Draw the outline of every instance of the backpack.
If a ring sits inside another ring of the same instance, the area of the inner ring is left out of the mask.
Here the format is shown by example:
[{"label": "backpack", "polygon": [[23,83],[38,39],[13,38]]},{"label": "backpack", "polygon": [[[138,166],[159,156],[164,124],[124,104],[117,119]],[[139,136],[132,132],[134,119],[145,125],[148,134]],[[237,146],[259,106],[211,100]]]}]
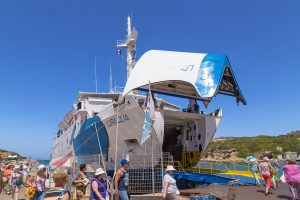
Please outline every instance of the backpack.
[{"label": "backpack", "polygon": [[12,178],[16,180],[16,182],[15,182],[17,186],[21,186],[19,185],[23,184],[23,178],[21,174],[20,173],[18,174],[19,176],[15,175],[17,174],[13,174]]},{"label": "backpack", "polygon": [[253,164],[252,166],[252,170],[255,172],[258,172],[259,170],[259,168],[257,164]]},{"label": "backpack", "polygon": [[47,191],[44,195],[42,199],[45,200],[61,200],[63,195],[66,193],[68,193],[69,194],[69,198],[70,196],[70,192],[64,189],[60,189],[52,190],[51,189]]}]

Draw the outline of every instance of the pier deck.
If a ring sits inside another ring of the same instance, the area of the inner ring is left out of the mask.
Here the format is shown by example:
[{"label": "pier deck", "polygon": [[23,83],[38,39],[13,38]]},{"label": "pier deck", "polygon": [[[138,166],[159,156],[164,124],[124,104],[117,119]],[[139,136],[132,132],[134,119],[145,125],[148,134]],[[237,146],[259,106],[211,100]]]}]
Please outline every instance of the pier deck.
[{"label": "pier deck", "polygon": [[[236,200],[261,200],[265,199],[272,200],[280,200],[278,199],[287,200],[292,200],[291,194],[288,188],[287,184],[280,184],[280,188],[276,190],[271,190],[271,193],[266,197],[264,193],[264,187],[250,186],[242,186],[236,187]],[[180,190],[182,196],[179,198],[180,200],[189,199],[188,197],[191,194],[204,194],[209,193],[211,189],[205,188],[201,188],[197,189]],[[162,199],[161,194],[157,194],[154,196],[150,194],[146,195],[132,195],[132,200],[139,200]],[[11,195],[6,195],[2,192],[0,195],[0,199],[3,200],[11,200]],[[19,194],[19,200],[25,200],[24,194],[25,188],[21,188],[21,190]],[[215,193],[220,193],[224,190],[220,187],[213,189]],[[183,196],[183,195],[187,195],[187,196]],[[227,186],[222,186],[225,187]]]},{"label": "pier deck", "polygon": [[[292,200],[291,194],[290,192],[287,184],[280,184],[279,189],[275,190],[271,189],[271,193],[267,196],[265,196],[264,191],[265,191],[265,187],[261,186],[262,187],[254,186],[239,186],[235,187],[236,191],[236,196],[235,200],[262,200],[266,199],[271,200],[277,200],[281,199],[288,200]],[[192,194],[206,194],[210,193],[214,194],[222,200],[222,196],[226,196],[225,193],[229,191],[227,186],[217,186],[215,187],[201,188],[193,189],[181,190],[181,195],[185,195],[188,196]]]}]

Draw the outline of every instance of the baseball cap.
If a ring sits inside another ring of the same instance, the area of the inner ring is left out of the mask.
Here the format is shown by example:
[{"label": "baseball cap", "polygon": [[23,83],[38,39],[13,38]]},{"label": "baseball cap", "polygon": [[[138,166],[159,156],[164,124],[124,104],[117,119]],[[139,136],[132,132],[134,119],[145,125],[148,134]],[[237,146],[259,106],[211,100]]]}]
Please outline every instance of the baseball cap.
[{"label": "baseball cap", "polygon": [[128,161],[130,160],[122,159],[120,163],[121,165],[122,166],[130,162]]}]

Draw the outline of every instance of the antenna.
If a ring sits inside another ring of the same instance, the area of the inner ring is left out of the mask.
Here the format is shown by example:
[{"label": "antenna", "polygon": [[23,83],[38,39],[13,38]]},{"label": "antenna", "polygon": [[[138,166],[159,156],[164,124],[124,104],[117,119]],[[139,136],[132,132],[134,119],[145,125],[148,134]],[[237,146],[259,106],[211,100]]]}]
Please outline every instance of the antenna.
[{"label": "antenna", "polygon": [[109,92],[112,93],[113,93],[112,86],[112,77],[111,64],[111,57],[110,59],[110,74],[109,87]]},{"label": "antenna", "polygon": [[129,15],[128,14],[127,21],[127,39],[130,39],[131,29],[132,31],[131,26],[131,19]]},{"label": "antenna", "polygon": [[97,77],[96,64],[96,55],[95,58],[95,67],[94,65],[95,71],[95,82],[96,92],[97,94],[97,84],[98,86],[97,81]]}]

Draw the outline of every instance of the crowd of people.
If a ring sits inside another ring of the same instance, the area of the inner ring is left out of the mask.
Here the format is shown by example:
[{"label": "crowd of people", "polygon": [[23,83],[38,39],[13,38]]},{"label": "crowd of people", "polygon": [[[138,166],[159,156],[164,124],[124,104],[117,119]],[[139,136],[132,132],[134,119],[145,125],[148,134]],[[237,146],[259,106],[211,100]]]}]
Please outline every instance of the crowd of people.
[{"label": "crowd of people", "polygon": [[[31,163],[26,162],[19,165],[15,164],[2,163],[0,171],[0,192],[11,195],[11,199],[18,200],[18,194],[22,185],[29,188],[34,188],[34,193],[31,199],[35,200],[52,199],[68,200],[71,199],[71,192],[65,188],[69,180],[69,174],[67,169],[63,167],[56,168],[52,175],[54,183],[54,187],[46,189],[45,185],[47,176],[47,169],[45,165],[39,165],[33,172]],[[79,165],[79,172],[72,178],[71,183],[74,186],[76,199],[86,199],[86,192],[89,192],[88,196],[90,200],[108,200],[113,198],[120,200],[129,200],[130,196],[128,192],[129,180],[129,175],[128,171],[129,165],[129,161],[123,158],[120,163],[120,167],[115,173],[113,181],[109,180],[106,171],[99,167],[94,173],[92,177],[88,177],[86,164]],[[294,200],[298,194],[300,198],[300,166],[293,160],[289,160],[282,168],[279,163],[274,159],[271,154],[263,155],[263,160],[259,163],[254,156],[247,156],[256,185],[261,186],[260,175],[265,180],[265,194],[269,195],[272,184],[274,190],[278,189],[280,181],[288,184]],[[166,172],[163,179],[163,187],[162,198],[168,200],[177,200],[178,190],[175,179],[171,176],[176,169],[170,164],[165,170]]]},{"label": "crowd of people", "polygon": [[[39,165],[33,173],[31,170],[31,165],[27,162],[20,165],[4,163],[1,164],[0,175],[0,193],[4,193],[11,196],[13,200],[17,200],[19,191],[21,186],[31,187],[34,188],[34,194],[31,199],[36,200],[40,200],[49,198],[54,199],[69,200],[71,196],[69,191],[65,189],[65,185],[67,184],[69,175],[67,169],[63,167],[59,167],[54,171],[52,176],[55,186],[46,191],[46,187],[45,186],[47,175],[46,171],[47,169],[45,165]],[[79,172],[73,177],[72,184],[76,189],[76,199],[81,199],[85,198],[88,185],[90,182],[90,200],[104,200],[111,199],[112,195],[116,196],[116,199],[127,200],[129,199],[128,187],[129,181],[128,169],[129,165],[129,161],[124,158],[121,162],[121,168],[117,170],[113,185],[115,186],[114,194],[110,193],[110,185],[108,181],[103,178],[106,173],[102,168],[97,169],[92,179],[88,179],[86,164],[81,164],[79,168]]]},{"label": "crowd of people", "polygon": [[[25,196],[28,195],[27,198],[34,200],[44,200],[51,199],[67,200],[71,199],[71,192],[65,188],[69,180],[69,174],[67,168],[61,167],[56,168],[52,174],[52,178],[54,182],[54,187],[46,189],[47,169],[46,165],[39,165],[33,172],[31,164],[25,163],[20,165],[14,164],[2,163],[0,171],[0,193],[4,193],[7,195],[11,195],[11,199],[16,200],[18,199],[18,195],[20,188],[24,186],[26,187]],[[129,200],[129,195],[128,191],[129,179],[128,169],[129,165],[129,161],[123,158],[120,163],[121,167],[116,172],[113,184],[110,184],[110,180],[106,178],[107,173],[102,168],[98,168],[95,172],[93,178],[87,176],[87,164],[81,164],[79,168],[79,172],[72,178],[71,183],[74,186],[76,199],[86,199],[86,191],[89,190],[89,200],[107,200],[112,199],[112,195],[115,195],[114,199]],[[114,186],[114,193],[112,193],[112,186]]]},{"label": "crowd of people", "polygon": [[286,164],[281,167],[279,163],[273,158],[272,154],[268,153],[263,155],[263,160],[259,164],[255,157],[251,156],[246,157],[250,164],[250,170],[252,171],[255,181],[255,185],[262,186],[259,179],[258,174],[261,174],[265,182],[265,195],[268,195],[270,193],[271,185],[272,184],[275,191],[279,186],[279,182],[287,183],[294,199],[296,199],[297,194],[300,199],[300,167],[295,160],[288,160]]},{"label": "crowd of people", "polygon": [[8,195],[11,195],[12,199],[14,200],[18,199],[18,195],[21,185],[23,185],[29,176],[30,172],[30,167],[31,169],[30,163],[26,162],[18,164],[9,162],[2,162],[0,166],[0,193],[4,193]]}]

